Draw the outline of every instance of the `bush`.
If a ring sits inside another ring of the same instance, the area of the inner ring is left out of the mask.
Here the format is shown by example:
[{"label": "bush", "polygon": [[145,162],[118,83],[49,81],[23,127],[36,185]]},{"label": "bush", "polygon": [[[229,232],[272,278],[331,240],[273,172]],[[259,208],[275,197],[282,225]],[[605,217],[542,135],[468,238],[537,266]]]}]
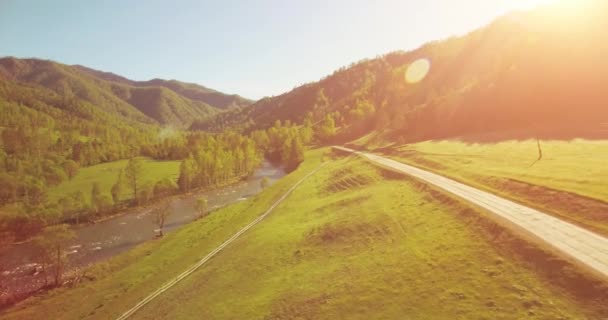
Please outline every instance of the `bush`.
[{"label": "bush", "polygon": [[151,185],[147,184],[148,185],[143,186],[138,193],[136,201],[137,206],[138,205],[144,205],[148,203],[152,197],[153,195],[153,188]]},{"label": "bush", "polygon": [[164,178],[166,179],[159,180],[155,185],[153,191],[153,193],[155,197],[162,197],[172,195],[177,193],[178,189],[177,184],[170,179],[168,178]]}]

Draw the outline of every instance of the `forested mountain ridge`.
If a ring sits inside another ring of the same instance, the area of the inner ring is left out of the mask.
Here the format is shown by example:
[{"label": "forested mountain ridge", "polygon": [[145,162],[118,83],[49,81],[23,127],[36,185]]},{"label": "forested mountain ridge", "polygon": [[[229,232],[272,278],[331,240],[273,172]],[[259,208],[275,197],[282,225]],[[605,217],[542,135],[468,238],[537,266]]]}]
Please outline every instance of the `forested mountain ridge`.
[{"label": "forested mountain ridge", "polygon": [[[157,79],[141,82],[129,80],[120,76],[79,66],[70,66],[46,60],[9,58],[0,58],[0,81],[12,87],[19,86],[51,91],[65,100],[79,104],[91,104],[80,109],[97,108],[127,120],[132,120],[144,123],[167,125],[178,127],[188,127],[193,120],[206,118],[223,110],[249,105],[249,101],[237,95],[228,95],[200,86],[193,84]],[[9,92],[4,92],[3,98],[9,100],[14,99]],[[95,113],[95,110],[86,110],[88,114]],[[61,108],[65,106],[55,104],[54,107]]]},{"label": "forested mountain ridge", "polygon": [[247,99],[235,94],[227,94],[193,83],[187,83],[175,80],[154,79],[147,81],[134,81],[112,73],[95,70],[84,66],[76,65],[75,67],[85,72],[108,81],[124,84],[136,87],[163,87],[171,90],[187,98],[207,104],[215,108],[224,110],[236,107],[243,107],[252,104],[254,101]]},{"label": "forested mountain ridge", "polygon": [[[557,5],[542,7],[533,11],[512,13],[499,18],[490,24],[466,35],[429,43],[413,51],[390,53],[374,59],[365,60],[340,69],[319,81],[304,85],[282,95],[262,99],[244,110],[235,110],[195,124],[194,128],[206,130],[220,130],[229,127],[251,130],[269,128],[277,119],[301,123],[306,121],[325,126],[331,133],[332,125],[336,127],[334,140],[348,141],[373,130],[382,132],[391,139],[411,141],[502,132],[526,132],[530,136],[562,134],[568,136],[608,134],[608,112],[605,106],[606,94],[605,85],[608,81],[608,62],[605,58],[608,54],[608,9],[602,1],[585,1],[575,7],[564,9]],[[428,72],[419,82],[407,80],[407,72],[417,62],[428,67]]]}]

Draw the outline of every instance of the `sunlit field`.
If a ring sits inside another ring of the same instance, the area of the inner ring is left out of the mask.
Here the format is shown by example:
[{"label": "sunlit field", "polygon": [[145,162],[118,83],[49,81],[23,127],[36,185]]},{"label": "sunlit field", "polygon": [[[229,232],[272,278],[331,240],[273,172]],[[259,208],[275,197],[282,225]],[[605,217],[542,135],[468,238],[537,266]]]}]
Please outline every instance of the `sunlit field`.
[{"label": "sunlit field", "polygon": [[[119,173],[126,167],[128,160],[121,160],[87,167],[80,169],[77,175],[73,179],[68,180],[49,190],[49,196],[54,200],[81,191],[85,194],[86,200],[90,202],[91,190],[93,183],[98,182],[102,194],[111,198],[111,187],[116,183]],[[174,181],[178,178],[180,161],[160,161],[149,159],[144,159],[141,180],[141,186],[151,185],[163,179],[168,178]],[[133,198],[132,190],[123,187],[120,196],[120,200],[128,200]]]},{"label": "sunlit field", "polygon": [[[550,285],[546,278],[511,253],[508,248],[495,245],[478,220],[467,220],[465,213],[457,213],[461,205],[446,203],[408,180],[385,173],[357,158],[335,159],[305,182],[261,224],[257,226],[202,268],[134,315],[133,319],[151,319],[159,317],[175,319],[203,318],[208,319],[277,319],[299,317],[305,319],[334,319],[405,318],[443,319],[452,317],[484,319],[532,318],[537,319],[577,319],[596,316],[605,307],[597,304],[597,297],[588,297],[587,301],[566,293],[559,285]],[[85,282],[74,289],[54,291],[50,297],[34,299],[18,306],[2,316],[7,319],[34,318],[42,315],[67,319],[112,319],[169,279],[203,256],[232,233],[259,214],[294,182],[319,164],[322,151],[312,151],[299,169],[255,198],[218,211],[159,242],[149,243],[92,269],[95,282]]]},{"label": "sunlit field", "polygon": [[536,140],[520,141],[509,141],[488,144],[453,141],[431,141],[401,146],[384,150],[387,155],[393,158],[428,169],[531,205],[541,207],[577,223],[590,227],[599,232],[608,234],[608,189],[606,185],[608,178],[608,144],[605,140],[593,141],[577,139],[572,141],[541,141],[543,156],[541,160],[537,161],[538,155]]}]

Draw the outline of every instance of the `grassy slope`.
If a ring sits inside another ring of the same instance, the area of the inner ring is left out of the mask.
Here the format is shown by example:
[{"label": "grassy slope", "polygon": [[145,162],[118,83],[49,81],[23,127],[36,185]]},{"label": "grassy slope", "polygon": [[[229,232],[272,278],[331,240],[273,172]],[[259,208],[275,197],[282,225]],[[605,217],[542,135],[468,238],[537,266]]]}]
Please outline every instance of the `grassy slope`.
[{"label": "grassy slope", "polygon": [[308,153],[309,159],[296,171],[271,186],[264,192],[247,201],[240,202],[220,210],[203,219],[185,226],[177,232],[169,234],[161,241],[151,241],[97,266],[87,272],[95,281],[84,283],[73,289],[64,288],[51,292],[47,296],[31,298],[4,313],[0,313],[0,319],[106,319],[115,318],[149,294],[200,259],[262,213],[292,185],[299,179],[318,165],[321,157],[321,152]]},{"label": "grassy slope", "polygon": [[608,234],[608,216],[605,212],[608,207],[608,142],[604,140],[598,141],[579,140],[567,141],[542,141],[543,159],[531,166],[537,157],[536,141],[510,141],[488,144],[470,144],[457,141],[431,141],[402,146],[387,152],[390,157],[438,172],[462,181],[506,196],[518,201],[551,211],[560,216],[604,234]]},{"label": "grassy slope", "polygon": [[[335,318],[494,319],[532,318],[545,319],[579,319],[598,316],[558,288],[547,284],[528,268],[496,251],[473,226],[469,227],[446,207],[403,180],[385,179],[378,170],[361,161],[350,158],[332,162],[303,184],[263,222],[215,257],[211,262],[136,314],[135,319],[169,318],[174,319],[283,319],[288,318],[311,319]],[[50,318],[108,318],[116,316],[208,252],[241,226],[260,213],[285,190],[319,162],[320,151],[312,152],[301,168],[254,199],[224,209],[167,237],[162,241],[149,243],[96,268],[97,281],[84,284],[75,289],[53,292],[49,298],[29,300],[4,315],[7,319],[34,318],[43,313]]]},{"label": "grassy slope", "polygon": [[[126,167],[128,160],[121,160],[112,162],[81,168],[76,176],[72,179],[66,181],[50,190],[48,195],[54,200],[78,191],[83,191],[87,200],[90,201],[90,195],[93,183],[98,181],[102,194],[111,197],[110,189],[116,181],[120,171]],[[141,185],[152,184],[164,178],[170,178],[176,180],[179,173],[180,161],[158,161],[147,159],[143,162],[144,173]],[[124,200],[132,198],[132,191],[125,187],[121,195],[121,199]]]}]

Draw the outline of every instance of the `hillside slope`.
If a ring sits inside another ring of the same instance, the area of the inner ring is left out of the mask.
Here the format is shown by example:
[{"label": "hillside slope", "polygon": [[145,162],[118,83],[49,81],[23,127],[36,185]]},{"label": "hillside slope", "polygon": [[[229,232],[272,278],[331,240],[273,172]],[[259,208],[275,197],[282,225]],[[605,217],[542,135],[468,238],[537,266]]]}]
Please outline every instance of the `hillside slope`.
[{"label": "hillside slope", "polygon": [[[80,116],[92,117],[101,110],[121,119],[146,123],[186,127],[193,121],[203,119],[224,110],[247,105],[251,102],[236,95],[227,95],[198,85],[157,79],[144,82],[137,82],[109,73],[94,70],[80,66],[70,66],[46,60],[30,59],[0,58],[0,83],[10,89],[3,92],[1,98],[8,101],[22,102],[12,91],[29,89],[41,92],[39,100],[51,107],[69,111],[75,105],[80,105]],[[62,101],[61,105],[45,97],[56,96]],[[22,106],[32,108],[31,104]]]},{"label": "hillside slope", "polygon": [[[529,12],[517,12],[502,17],[487,26],[463,36],[430,43],[410,52],[394,52],[375,59],[366,60],[341,69],[320,81],[302,86],[279,96],[262,99],[246,110],[219,115],[217,120],[194,124],[196,128],[210,130],[229,126],[250,129],[271,127],[276,119],[302,123],[307,116],[314,124],[330,113],[342,133],[341,141],[347,141],[372,130],[385,131],[392,140],[411,141],[495,132],[523,132],[528,136],[544,136],[559,137],[608,135],[608,112],[605,106],[607,95],[604,84],[608,82],[608,36],[605,31],[608,27],[608,9],[604,1],[583,1],[572,7],[548,6]],[[425,64],[429,74],[421,74],[421,79],[407,79],[408,73],[424,72]]]}]

